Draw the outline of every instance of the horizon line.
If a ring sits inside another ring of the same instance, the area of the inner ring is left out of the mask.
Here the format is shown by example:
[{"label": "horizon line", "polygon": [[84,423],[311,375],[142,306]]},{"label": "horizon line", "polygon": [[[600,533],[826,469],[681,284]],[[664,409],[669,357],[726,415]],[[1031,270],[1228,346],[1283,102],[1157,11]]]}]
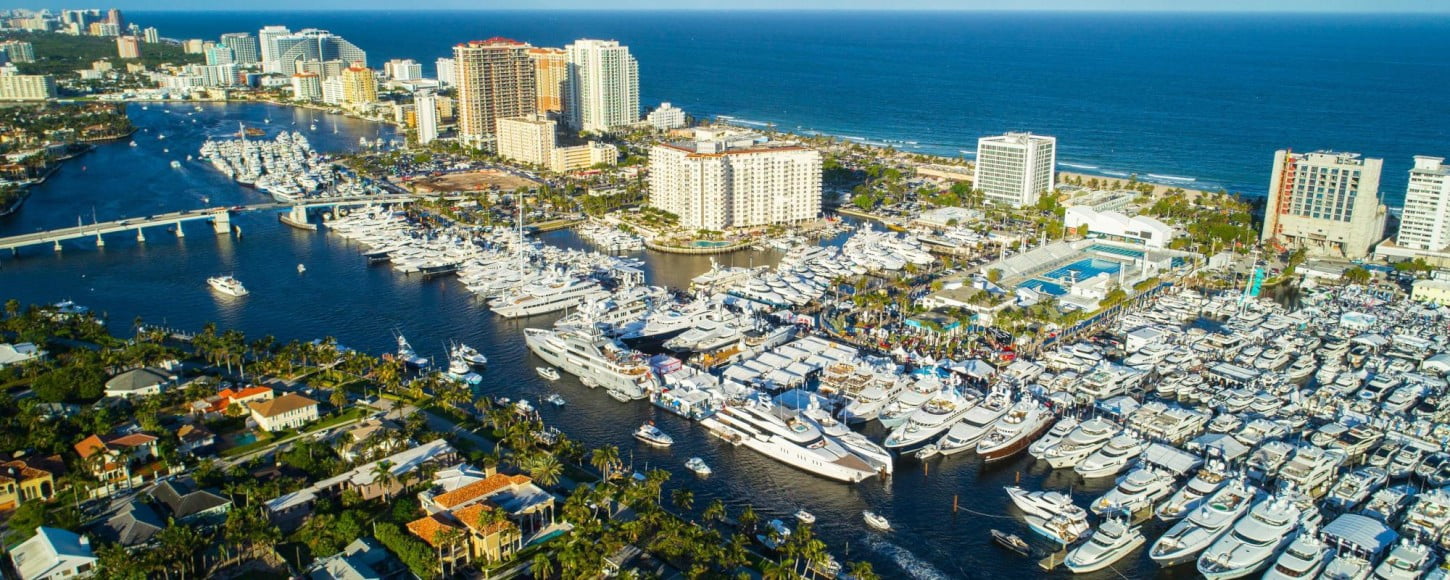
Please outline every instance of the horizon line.
[{"label": "horizon line", "polygon": [[195,12],[253,14],[258,13],[293,14],[314,14],[344,12],[504,12],[515,13],[542,12],[607,13],[785,13],[789,12],[812,13],[943,13],[1012,14],[1105,14],[1128,15],[1317,15],[1450,16],[1450,6],[1440,10],[1333,10],[1252,9],[1218,10],[1188,9],[1119,10],[1100,8],[985,8],[961,7],[888,8],[756,7],[740,9],[709,7],[631,8],[566,7],[491,7],[481,8],[435,7],[408,8],[348,7],[305,9],[278,8],[274,9],[194,8],[186,9],[125,9],[129,13],[184,13]]}]

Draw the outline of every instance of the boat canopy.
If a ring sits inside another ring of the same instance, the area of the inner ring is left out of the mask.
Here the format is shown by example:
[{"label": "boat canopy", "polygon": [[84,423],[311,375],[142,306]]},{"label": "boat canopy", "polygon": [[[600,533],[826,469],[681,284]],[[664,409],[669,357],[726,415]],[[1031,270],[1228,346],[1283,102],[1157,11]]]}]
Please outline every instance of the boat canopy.
[{"label": "boat canopy", "polygon": [[1379,554],[1399,537],[1395,532],[1380,521],[1371,517],[1359,514],[1343,514],[1323,528],[1323,533],[1327,540],[1343,548],[1354,550],[1364,555]]},{"label": "boat canopy", "polygon": [[1176,476],[1181,477],[1189,473],[1202,463],[1202,459],[1198,456],[1162,443],[1154,442],[1142,453],[1141,458],[1143,462],[1168,471]]},{"label": "boat canopy", "polygon": [[1202,449],[1204,454],[1208,456],[1217,456],[1231,463],[1250,452],[1250,448],[1229,434],[1211,433],[1198,437],[1184,446],[1190,449]]}]

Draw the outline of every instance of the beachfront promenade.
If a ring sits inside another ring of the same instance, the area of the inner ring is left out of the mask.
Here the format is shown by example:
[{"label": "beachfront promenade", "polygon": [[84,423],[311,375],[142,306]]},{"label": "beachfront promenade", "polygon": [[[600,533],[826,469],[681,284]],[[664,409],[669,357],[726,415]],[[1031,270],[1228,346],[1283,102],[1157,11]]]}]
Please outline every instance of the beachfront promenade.
[{"label": "beachfront promenade", "polygon": [[50,244],[58,251],[62,250],[61,242],[71,240],[94,237],[98,246],[104,246],[104,235],[122,232],[134,232],[138,241],[145,242],[145,228],[171,226],[177,236],[185,236],[181,223],[193,221],[209,221],[216,234],[227,234],[231,232],[230,218],[232,213],[260,211],[288,210],[295,221],[299,215],[305,220],[306,211],[318,208],[379,203],[388,204],[411,203],[420,198],[410,196],[386,195],[360,196],[312,199],[301,202],[274,202],[231,207],[181,211],[155,215],[86,224],[51,230],[0,238],[0,250],[10,249],[13,254],[23,247]]}]

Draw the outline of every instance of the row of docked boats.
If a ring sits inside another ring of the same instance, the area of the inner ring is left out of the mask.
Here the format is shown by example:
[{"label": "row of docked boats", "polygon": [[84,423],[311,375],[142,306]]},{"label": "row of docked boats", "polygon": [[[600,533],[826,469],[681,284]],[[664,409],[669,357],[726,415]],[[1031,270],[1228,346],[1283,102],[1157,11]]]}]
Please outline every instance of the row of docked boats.
[{"label": "row of docked boats", "polygon": [[314,151],[305,136],[297,132],[282,131],[271,140],[247,140],[244,128],[237,139],[205,141],[199,151],[202,159],[224,174],[238,183],[256,188],[271,195],[279,202],[290,202],[336,186],[358,187],[349,183],[342,183],[330,160]]}]

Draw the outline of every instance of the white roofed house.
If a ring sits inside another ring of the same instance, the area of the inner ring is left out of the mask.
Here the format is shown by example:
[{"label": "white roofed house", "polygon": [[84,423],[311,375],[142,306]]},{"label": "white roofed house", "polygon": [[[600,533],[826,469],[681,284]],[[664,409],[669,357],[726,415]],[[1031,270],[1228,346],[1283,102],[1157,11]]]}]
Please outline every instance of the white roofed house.
[{"label": "white roofed house", "polygon": [[37,360],[42,360],[47,353],[32,343],[0,344],[0,370],[9,366],[23,364]]},{"label": "white roofed house", "polygon": [[177,377],[162,369],[146,367],[134,369],[120,373],[106,382],[104,394],[109,397],[126,398],[161,394],[168,387],[174,385]]},{"label": "white roofed house", "polygon": [[86,537],[60,528],[38,527],[35,535],[12,550],[10,556],[17,574],[23,580],[42,580],[92,576],[96,570],[97,559]]}]

